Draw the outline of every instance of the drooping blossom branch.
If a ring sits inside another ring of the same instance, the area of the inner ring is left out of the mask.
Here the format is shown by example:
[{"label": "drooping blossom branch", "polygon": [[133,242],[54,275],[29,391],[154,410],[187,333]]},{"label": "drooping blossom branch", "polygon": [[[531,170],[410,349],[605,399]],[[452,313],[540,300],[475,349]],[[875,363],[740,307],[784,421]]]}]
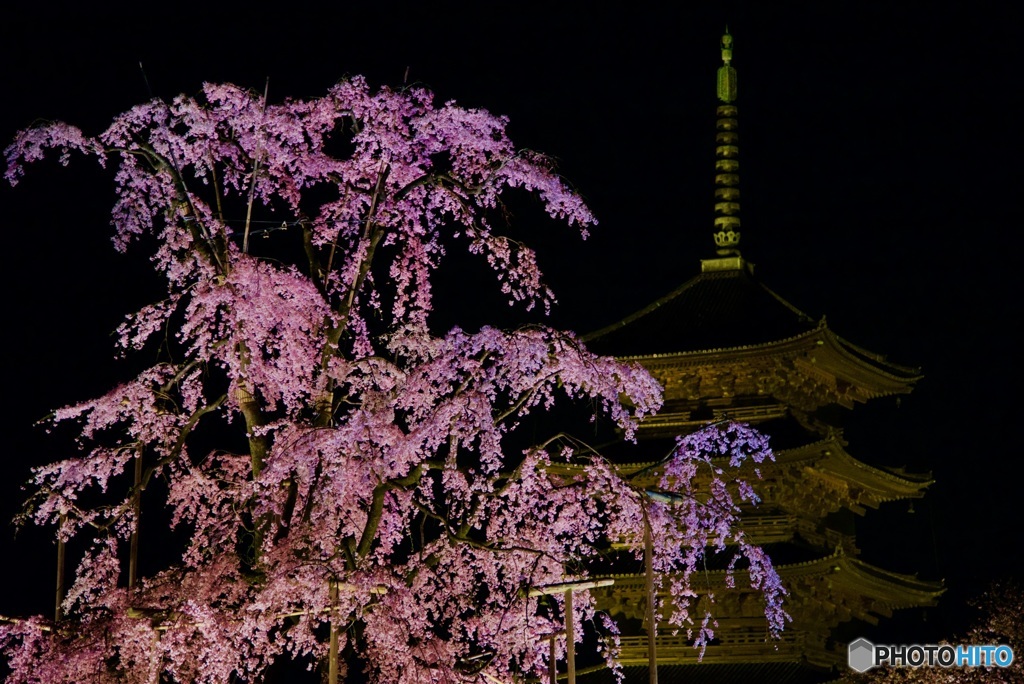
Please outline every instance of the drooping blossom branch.
[{"label": "drooping blossom branch", "polygon": [[[154,348],[161,360],[100,398],[57,410],[52,420],[79,426],[78,454],[35,471],[23,521],[59,525],[60,540],[92,536],[57,622],[28,618],[0,624],[12,682],[255,682],[279,658],[360,667],[375,681],[392,683],[502,680],[540,674],[566,604],[530,593],[531,588],[586,579],[610,539],[640,553],[644,518],[655,527],[655,566],[679,597],[694,596],[691,575],[708,550],[738,550],[752,584],[766,595],[768,630],[783,629],[782,589],[767,557],[737,534],[739,509],[726,484],[731,474],[718,466],[697,477],[714,456],[731,455],[730,469],[771,456],[763,439],[744,426],[715,427],[685,438],[660,468],[656,497],[602,457],[544,434],[532,441],[524,423],[569,401],[589,405],[631,440],[640,421],[660,408],[661,388],[641,367],[592,354],[574,334],[534,323],[513,329],[433,330],[435,272],[458,244],[487,262],[509,302],[528,310],[553,304],[533,253],[499,223],[504,195],[513,190],[534,193],[549,216],[585,232],[597,221],[545,156],[513,147],[503,118],[448,102],[438,105],[424,88],[372,90],[361,77],[341,81],[321,98],[270,103],[265,96],[228,84],[205,84],[199,94],[149,102],[123,113],[96,137],[60,122],[23,130],[6,150],[10,183],[50,152],[90,155],[115,171],[114,247],[156,244],[151,262],[167,283],[167,297],[131,315],[116,332],[121,352]],[[138,529],[137,503],[156,479],[165,488],[171,523],[190,532],[180,553],[130,588],[121,585],[120,550]],[[598,622],[593,598],[583,590],[573,604],[575,622],[617,632],[607,615]],[[139,483],[124,487],[123,473],[142,458]],[[671,618],[692,624],[684,602]],[[568,645],[556,638],[559,658]]]}]

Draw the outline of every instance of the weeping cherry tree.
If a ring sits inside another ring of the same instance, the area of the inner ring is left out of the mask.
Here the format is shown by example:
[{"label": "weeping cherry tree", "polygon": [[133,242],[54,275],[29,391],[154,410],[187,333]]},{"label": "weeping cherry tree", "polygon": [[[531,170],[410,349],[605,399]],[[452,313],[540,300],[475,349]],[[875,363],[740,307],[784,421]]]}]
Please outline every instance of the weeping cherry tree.
[{"label": "weeping cherry tree", "polygon": [[[265,95],[227,84],[205,84],[197,95],[147,102],[118,116],[95,137],[65,123],[45,123],[23,130],[6,150],[8,182],[18,183],[28,165],[48,155],[93,157],[114,175],[113,247],[148,249],[167,296],[127,317],[115,334],[122,353],[157,350],[157,361],[102,397],[56,410],[51,421],[75,426],[77,449],[69,458],[35,469],[21,523],[54,527],[60,547],[74,540],[82,549],[55,618],[10,616],[0,626],[10,682],[261,682],[277,660],[319,667],[330,682],[347,676],[385,683],[521,681],[547,672],[548,635],[556,635],[556,658],[566,658],[564,598],[530,590],[594,578],[593,562],[614,542],[642,557],[647,529],[657,582],[676,598],[660,608],[703,644],[714,632],[709,616],[689,614],[698,597],[690,577],[707,553],[737,554],[729,566],[763,593],[769,634],[783,629],[782,586],[765,553],[746,542],[737,527],[740,503],[757,500],[749,485],[736,486],[730,468],[772,456],[764,437],[741,424],[721,425],[690,435],[661,464],[659,490],[639,486],[596,450],[563,432],[526,440],[523,422],[563,401],[588,406],[632,441],[639,421],[659,409],[662,389],[641,367],[591,353],[574,334],[538,324],[434,331],[432,285],[448,251],[460,249],[486,262],[511,305],[546,310],[554,301],[530,248],[503,233],[502,208],[509,191],[534,195],[551,218],[584,233],[596,220],[542,154],[515,148],[506,135],[507,119],[449,102],[438,106],[425,88],[373,89],[356,76],[339,82],[320,98],[269,103]],[[138,521],[157,482],[172,525],[188,532],[180,554],[154,572],[138,572]],[[616,623],[597,611],[589,591],[578,591],[571,618],[606,635],[608,662],[614,663]],[[262,254],[255,239],[272,220],[278,252]]]}]

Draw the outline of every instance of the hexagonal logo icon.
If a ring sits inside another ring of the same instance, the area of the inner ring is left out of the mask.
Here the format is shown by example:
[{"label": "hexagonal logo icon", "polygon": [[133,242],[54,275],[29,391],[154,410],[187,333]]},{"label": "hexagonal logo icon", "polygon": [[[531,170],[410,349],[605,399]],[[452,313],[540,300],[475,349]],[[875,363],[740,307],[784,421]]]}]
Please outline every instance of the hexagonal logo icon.
[{"label": "hexagonal logo icon", "polygon": [[859,673],[863,673],[874,666],[874,645],[862,637],[849,644],[848,653],[848,664],[850,668]]}]

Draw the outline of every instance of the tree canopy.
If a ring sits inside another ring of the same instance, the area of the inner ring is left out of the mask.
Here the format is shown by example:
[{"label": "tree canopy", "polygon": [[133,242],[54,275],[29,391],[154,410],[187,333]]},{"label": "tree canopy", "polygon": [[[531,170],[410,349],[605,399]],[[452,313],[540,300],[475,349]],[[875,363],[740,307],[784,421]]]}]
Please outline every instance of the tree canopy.
[{"label": "tree canopy", "polygon": [[[56,410],[51,420],[78,426],[78,453],[35,471],[22,522],[55,526],[61,543],[84,538],[88,543],[56,618],[8,618],[0,630],[12,682],[259,682],[275,660],[292,659],[381,682],[518,681],[546,670],[547,636],[561,631],[566,601],[530,590],[592,578],[613,541],[640,559],[648,529],[659,582],[673,589],[672,619],[702,644],[714,633],[710,615],[690,615],[696,596],[690,577],[708,552],[736,554],[729,566],[764,593],[769,634],[783,629],[782,587],[768,557],[737,529],[740,503],[757,501],[751,485],[732,481],[731,469],[772,457],[765,437],[740,424],[713,426],[683,438],[658,465],[659,488],[641,487],[596,449],[563,430],[528,435],[523,423],[561,401],[582,402],[632,440],[639,421],[661,407],[661,388],[641,367],[591,353],[573,333],[534,323],[512,329],[432,330],[433,278],[449,251],[459,248],[486,261],[510,305],[546,309],[554,302],[531,249],[505,232],[504,199],[513,188],[536,196],[549,216],[586,234],[596,219],[546,156],[512,146],[503,117],[434,100],[423,88],[375,89],[353,76],[318,98],[270,103],[265,95],[228,84],[205,84],[197,95],[150,101],[125,112],[95,137],[65,123],[44,123],[22,131],[6,150],[8,181],[21,181],[26,165],[56,151],[62,163],[80,152],[112,170],[116,199],[112,212],[114,248],[150,247],[152,264],[167,284],[166,297],[130,315],[115,334],[120,351],[155,350],[157,361],[102,397]],[[171,523],[189,532],[182,554],[157,572],[137,577],[136,535],[149,488],[164,486]],[[598,624],[612,661],[616,626],[583,590],[573,604],[577,624]],[[253,238],[273,234],[270,250]]]}]

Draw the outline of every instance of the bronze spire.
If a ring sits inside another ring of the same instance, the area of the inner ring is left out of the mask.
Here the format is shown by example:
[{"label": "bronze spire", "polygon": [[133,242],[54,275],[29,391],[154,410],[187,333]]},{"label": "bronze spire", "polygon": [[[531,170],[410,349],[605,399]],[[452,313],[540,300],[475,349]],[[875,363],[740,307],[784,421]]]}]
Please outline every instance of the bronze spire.
[{"label": "bronze spire", "polygon": [[733,40],[726,27],[721,43],[723,65],[717,71],[717,95],[720,103],[717,109],[716,138],[714,240],[718,256],[739,256],[740,222],[739,160],[738,108],[734,105],[737,95],[737,76],[735,68],[731,66]]}]

